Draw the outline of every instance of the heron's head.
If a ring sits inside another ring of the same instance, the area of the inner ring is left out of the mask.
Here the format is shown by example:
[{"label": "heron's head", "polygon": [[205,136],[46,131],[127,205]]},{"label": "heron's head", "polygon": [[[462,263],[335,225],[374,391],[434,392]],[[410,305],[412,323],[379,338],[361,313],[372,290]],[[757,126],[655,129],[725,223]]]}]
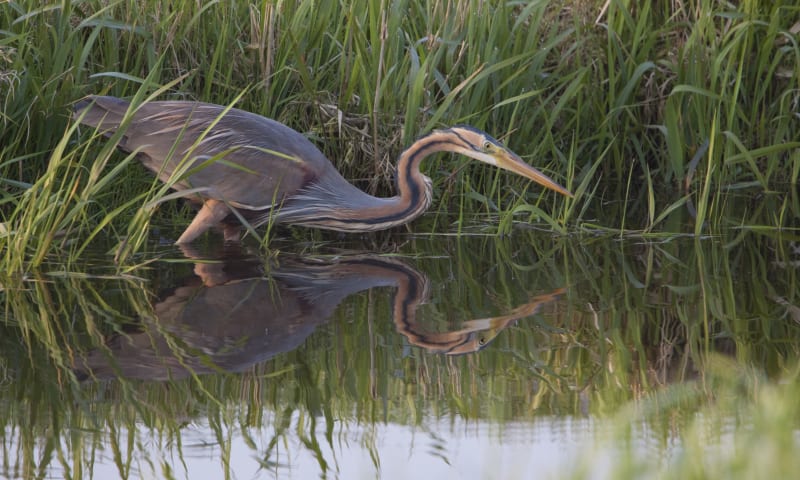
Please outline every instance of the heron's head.
[{"label": "heron's head", "polygon": [[444,352],[447,355],[454,356],[477,352],[484,348],[495,339],[503,328],[492,328],[490,329],[471,332],[465,335],[460,343]]},{"label": "heron's head", "polygon": [[525,163],[518,155],[505,147],[487,133],[467,125],[458,125],[442,132],[453,137],[452,145],[454,146],[453,150],[464,155],[477,160],[515,173],[568,197],[573,197],[572,193],[538,170]]}]

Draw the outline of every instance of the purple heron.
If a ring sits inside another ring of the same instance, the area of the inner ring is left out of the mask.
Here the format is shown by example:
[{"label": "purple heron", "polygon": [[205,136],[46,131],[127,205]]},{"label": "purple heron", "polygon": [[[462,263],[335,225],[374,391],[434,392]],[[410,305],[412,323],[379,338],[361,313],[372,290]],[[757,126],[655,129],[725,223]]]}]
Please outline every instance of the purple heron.
[{"label": "purple heron", "polygon": [[419,216],[431,205],[432,181],[418,170],[422,158],[436,152],[454,152],[515,173],[571,198],[571,193],[538,170],[532,167],[485,132],[465,125],[434,131],[419,138],[399,156],[396,169],[397,196],[380,199],[361,191],[343,178],[328,159],[303,135],[274,120],[241,110],[212,104],[188,101],[152,101],[133,108],[128,101],[108,96],[90,96],[74,105],[74,118],[81,123],[96,128],[108,138],[123,125],[125,130],[118,146],[123,151],[136,153],[145,167],[179,191],[186,191],[187,198],[201,208],[176,243],[189,243],[211,227],[222,226],[226,240],[238,240],[241,228],[239,217],[256,227],[271,222],[313,227],[348,232],[360,232],[380,230],[407,223]]}]

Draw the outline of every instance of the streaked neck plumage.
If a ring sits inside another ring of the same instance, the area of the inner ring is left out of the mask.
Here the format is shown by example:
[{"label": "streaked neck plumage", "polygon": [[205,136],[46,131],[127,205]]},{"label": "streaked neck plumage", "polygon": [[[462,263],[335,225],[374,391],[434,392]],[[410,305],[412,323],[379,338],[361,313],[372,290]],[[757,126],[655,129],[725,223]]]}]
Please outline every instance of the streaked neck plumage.
[{"label": "streaked neck plumage", "polygon": [[274,215],[276,222],[294,224],[347,232],[377,231],[404,224],[418,217],[429,208],[432,200],[432,180],[419,171],[421,160],[434,153],[444,151],[457,152],[469,148],[468,143],[452,132],[436,130],[416,141],[401,154],[397,163],[396,180],[398,195],[387,198],[374,197],[356,188],[332,169],[328,173],[313,182],[301,192],[288,198]]}]

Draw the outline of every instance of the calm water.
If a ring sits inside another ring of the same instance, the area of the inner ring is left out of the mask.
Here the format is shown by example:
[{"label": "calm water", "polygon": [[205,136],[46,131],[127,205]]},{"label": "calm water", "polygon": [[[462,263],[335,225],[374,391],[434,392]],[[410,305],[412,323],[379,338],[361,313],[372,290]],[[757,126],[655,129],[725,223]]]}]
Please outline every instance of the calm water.
[{"label": "calm water", "polygon": [[[187,249],[155,246],[141,258],[141,266],[120,273],[104,253],[77,267],[59,264],[11,282],[3,292],[6,307],[0,342],[0,398],[4,423],[1,475],[10,478],[412,478],[613,478],[618,445],[633,445],[632,454],[656,460],[664,469],[682,450],[681,429],[706,401],[698,382],[698,365],[715,358],[775,376],[797,357],[800,313],[796,274],[800,251],[790,238],[740,231],[721,238],[675,238],[653,242],[607,238],[554,238],[533,231],[519,231],[509,238],[384,236],[332,241],[317,247],[278,240],[270,257],[248,247],[203,246]],[[729,422],[711,422],[716,445],[724,449],[729,432],[739,426],[733,411]],[[685,395],[666,408],[650,408],[653,394]]]}]

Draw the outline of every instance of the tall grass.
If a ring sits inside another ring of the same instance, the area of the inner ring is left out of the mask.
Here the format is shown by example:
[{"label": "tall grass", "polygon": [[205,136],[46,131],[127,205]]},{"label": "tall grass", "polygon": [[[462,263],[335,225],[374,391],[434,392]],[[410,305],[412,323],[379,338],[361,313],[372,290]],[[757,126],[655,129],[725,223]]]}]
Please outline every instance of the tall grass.
[{"label": "tall grass", "polygon": [[[358,1],[347,4],[300,2],[140,2],[121,0],[112,2],[53,2],[13,1],[0,4],[0,177],[5,185],[0,207],[7,230],[30,238],[15,240],[14,251],[38,262],[41,255],[60,245],[52,241],[62,229],[83,243],[101,230],[123,240],[131,216],[156,187],[139,168],[114,169],[131,160],[103,148],[105,141],[91,141],[68,126],[70,104],[88,93],[146,96],[163,88],[160,98],[187,98],[227,104],[245,92],[237,106],[280,120],[311,137],[347,177],[372,193],[389,194],[394,157],[416,136],[438,126],[466,122],[486,129],[579,194],[575,202],[561,200],[497,171],[437,157],[426,165],[439,193],[434,209],[460,214],[435,220],[438,229],[468,223],[476,212],[503,217],[502,232],[515,222],[544,222],[559,230],[661,231],[686,228],[667,220],[673,212],[688,211],[693,234],[728,226],[728,192],[749,196],[748,209],[772,201],[781,214],[757,223],[791,227],[800,213],[796,186],[800,167],[797,108],[800,55],[795,28],[800,13],[792,1],[723,3],[706,0],[683,2],[530,2],[525,4],[464,0],[440,3]],[[69,191],[83,187],[74,174],[89,169],[97,180],[80,199]],[[166,206],[159,223],[186,223],[183,212]],[[23,221],[21,209],[36,213],[38,229]],[[94,205],[94,213],[77,213],[76,202]],[[57,185],[45,178],[62,170]],[[69,216],[75,219],[72,229],[63,224]],[[150,219],[151,210],[136,215]],[[147,222],[135,222],[145,232]]]},{"label": "tall grass", "polygon": [[[606,55],[609,81],[603,100],[610,114],[602,128],[609,130],[606,136],[619,135],[605,173],[617,177],[619,186],[626,185],[626,175],[641,179],[648,188],[623,191],[635,198],[649,198],[654,185],[666,185],[684,194],[648,210],[656,214],[667,209],[688,206],[694,217],[694,234],[715,230],[726,225],[725,195],[732,190],[743,190],[751,197],[757,198],[788,193],[787,201],[796,195],[797,175],[793,173],[798,159],[797,111],[798,48],[795,25],[800,11],[792,2],[741,2],[734,11],[713,2],[695,1],[678,4],[645,2],[626,8],[626,2],[611,2],[606,15],[609,31]],[[653,223],[655,214],[640,215]],[[794,208],[792,216],[796,218],[799,212]]]}]

